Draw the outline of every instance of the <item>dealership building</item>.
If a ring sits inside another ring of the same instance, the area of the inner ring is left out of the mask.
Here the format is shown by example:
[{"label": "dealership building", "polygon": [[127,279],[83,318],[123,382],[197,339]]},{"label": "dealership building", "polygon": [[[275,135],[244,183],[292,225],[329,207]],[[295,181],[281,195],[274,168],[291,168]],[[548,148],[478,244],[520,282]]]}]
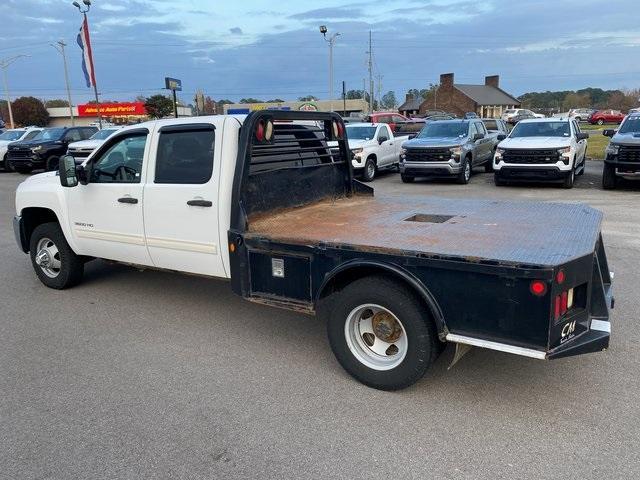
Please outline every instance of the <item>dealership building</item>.
[{"label": "dealership building", "polygon": [[[103,121],[114,124],[123,125],[137,123],[148,120],[146,111],[142,102],[121,102],[117,103],[104,103],[99,106]],[[94,125],[98,123],[97,109],[95,104],[80,104],[72,108],[75,126],[85,126]],[[71,120],[69,107],[56,107],[52,108],[47,108],[50,118],[48,126],[53,127],[71,126]],[[185,117],[192,116],[192,110],[190,107],[178,106],[178,117]]]}]

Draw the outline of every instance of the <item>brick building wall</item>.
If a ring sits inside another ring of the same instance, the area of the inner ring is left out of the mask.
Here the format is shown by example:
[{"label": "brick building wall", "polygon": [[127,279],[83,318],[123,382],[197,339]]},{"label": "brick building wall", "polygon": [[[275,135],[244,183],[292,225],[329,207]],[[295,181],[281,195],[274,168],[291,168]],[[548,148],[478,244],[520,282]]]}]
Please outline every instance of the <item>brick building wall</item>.
[{"label": "brick building wall", "polygon": [[[438,110],[442,110],[456,115],[461,117],[468,112],[476,112],[477,106],[475,102],[458,90],[454,88],[454,73],[440,75],[440,85],[437,91],[436,105]],[[434,106],[433,100],[429,100],[422,103],[420,107],[420,113],[423,114],[428,110],[432,110]]]}]

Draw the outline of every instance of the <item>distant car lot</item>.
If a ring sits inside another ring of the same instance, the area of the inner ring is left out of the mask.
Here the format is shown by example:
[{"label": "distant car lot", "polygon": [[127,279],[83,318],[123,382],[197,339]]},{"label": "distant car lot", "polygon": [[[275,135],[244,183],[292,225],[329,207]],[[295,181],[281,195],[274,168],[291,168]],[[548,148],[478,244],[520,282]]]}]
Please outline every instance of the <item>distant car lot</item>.
[{"label": "distant car lot", "polygon": [[[449,350],[438,360],[432,373],[409,390],[389,394],[364,387],[345,374],[326,348],[324,325],[308,316],[248,304],[231,293],[228,283],[92,262],[83,285],[63,293],[44,288],[32,274],[27,257],[18,251],[9,224],[0,231],[3,248],[0,272],[6,281],[2,307],[0,345],[1,464],[6,478],[120,478],[135,477],[236,478],[313,477],[358,478],[365,471],[377,476],[452,478],[638,478],[640,405],[637,401],[640,334],[634,326],[640,312],[635,298],[640,276],[640,241],[638,237],[640,186],[625,182],[620,191],[606,192],[600,189],[601,162],[590,162],[571,192],[536,184],[495,189],[492,175],[478,172],[465,187],[442,181],[402,184],[398,174],[384,173],[372,184],[377,191],[407,196],[436,195],[452,198],[485,198],[585,202],[605,212],[604,235],[611,268],[616,272],[612,346],[607,352],[551,362],[530,360],[490,351],[473,350],[448,372]],[[13,191],[24,176],[0,172],[0,208],[9,216],[13,211]],[[383,443],[369,431],[372,423],[386,435]],[[558,455],[570,445],[570,455]]]}]

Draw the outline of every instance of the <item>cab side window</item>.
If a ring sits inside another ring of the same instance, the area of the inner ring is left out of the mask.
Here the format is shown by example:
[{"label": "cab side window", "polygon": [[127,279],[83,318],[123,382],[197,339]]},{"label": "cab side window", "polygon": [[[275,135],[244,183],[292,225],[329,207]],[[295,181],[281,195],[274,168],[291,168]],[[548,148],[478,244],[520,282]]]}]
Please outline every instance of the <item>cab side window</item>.
[{"label": "cab side window", "polygon": [[155,184],[206,184],[212,177],[215,140],[215,132],[213,128],[206,127],[192,130],[161,131],[158,143],[158,150],[156,158],[155,179]]},{"label": "cab side window", "polygon": [[92,163],[90,174],[90,183],[140,183],[142,168],[144,151],[147,138],[147,133],[139,133],[120,137]]},{"label": "cab side window", "polygon": [[378,141],[385,138],[388,140],[392,137],[390,137],[389,127],[385,125],[379,129],[379,130],[377,138]]},{"label": "cab side window", "polygon": [[485,135],[487,133],[483,123],[481,122],[476,122],[475,124],[477,132],[477,133]]}]

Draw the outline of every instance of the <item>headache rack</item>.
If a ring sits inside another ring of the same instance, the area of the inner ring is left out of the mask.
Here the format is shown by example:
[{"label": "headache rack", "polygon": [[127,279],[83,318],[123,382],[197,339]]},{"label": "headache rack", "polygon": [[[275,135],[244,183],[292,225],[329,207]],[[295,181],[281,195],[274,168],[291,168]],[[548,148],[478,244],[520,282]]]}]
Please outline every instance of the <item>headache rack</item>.
[{"label": "headache rack", "polygon": [[337,113],[263,110],[249,114],[242,125],[234,181],[231,228],[238,231],[245,231],[250,217],[264,212],[300,206],[323,199],[350,196],[356,189],[371,192],[367,187],[357,186],[353,181],[351,162],[351,153],[348,147],[344,123]]}]

